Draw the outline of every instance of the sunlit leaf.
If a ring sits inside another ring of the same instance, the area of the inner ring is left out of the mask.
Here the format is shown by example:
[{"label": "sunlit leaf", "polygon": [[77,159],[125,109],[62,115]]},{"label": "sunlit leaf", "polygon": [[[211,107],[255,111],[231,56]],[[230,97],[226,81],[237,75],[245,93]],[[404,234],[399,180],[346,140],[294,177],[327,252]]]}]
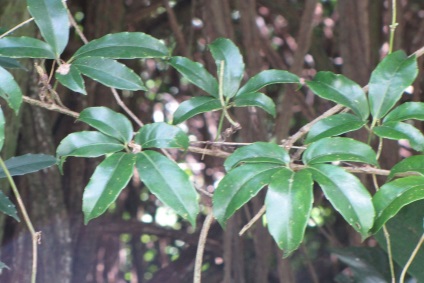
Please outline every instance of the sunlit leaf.
[{"label": "sunlit leaf", "polygon": [[1,67],[0,68],[0,96],[5,99],[9,106],[9,107],[13,109],[16,115],[19,111],[20,107],[22,103],[22,97],[23,95],[19,86],[16,82],[11,74],[6,70]]},{"label": "sunlit leaf", "polygon": [[75,66],[71,65],[69,67],[69,72],[66,74],[61,74],[57,71],[55,74],[56,79],[64,86],[75,92],[77,92],[86,95],[85,84],[80,72],[79,72]]},{"label": "sunlit leaf", "polygon": [[248,93],[235,97],[234,102],[234,106],[238,107],[253,106],[261,108],[274,117],[276,116],[275,104],[271,98],[262,93]]},{"label": "sunlit leaf", "polygon": [[424,155],[417,155],[415,156],[411,156],[407,158],[406,158],[395,165],[391,168],[390,173],[388,177],[388,180],[390,180],[398,174],[401,173],[415,173],[424,176]]},{"label": "sunlit leaf", "polygon": [[[12,217],[19,222],[20,222],[20,219],[17,213],[16,207],[15,206],[5,194],[0,190],[0,212],[2,212],[7,215]],[[1,270],[1,266],[0,268]]]},{"label": "sunlit leaf", "polygon": [[424,103],[422,102],[406,102],[397,107],[387,115],[384,119],[384,123],[389,122],[395,122],[413,119],[424,121]]},{"label": "sunlit leaf", "polygon": [[44,42],[40,40],[34,38],[26,37],[8,37],[0,39],[0,56],[3,56],[15,58],[38,58],[55,59],[55,54],[51,46]]},{"label": "sunlit leaf", "polygon": [[194,97],[181,103],[177,109],[174,113],[173,124],[177,124],[181,123],[190,118],[201,113],[217,110],[222,108],[221,103],[217,98],[210,96],[200,96],[198,97]]},{"label": "sunlit leaf", "polygon": [[[24,154],[26,155],[16,156],[11,158],[5,161],[5,164],[11,176],[16,176],[23,175],[35,172],[52,166],[56,164],[58,160],[54,156],[42,154]],[[2,168],[0,168],[0,178],[6,178],[6,174]]]},{"label": "sunlit leaf", "polygon": [[409,124],[401,122],[387,122],[380,126],[373,128],[373,132],[377,135],[384,138],[395,140],[405,139],[409,141],[411,147],[418,151],[424,151],[424,136],[420,130]]},{"label": "sunlit leaf", "polygon": [[140,145],[144,148],[182,148],[187,149],[189,145],[189,141],[188,137],[179,127],[175,126],[162,122],[157,122],[159,123],[154,123],[143,126],[136,135],[134,139],[135,142]]}]

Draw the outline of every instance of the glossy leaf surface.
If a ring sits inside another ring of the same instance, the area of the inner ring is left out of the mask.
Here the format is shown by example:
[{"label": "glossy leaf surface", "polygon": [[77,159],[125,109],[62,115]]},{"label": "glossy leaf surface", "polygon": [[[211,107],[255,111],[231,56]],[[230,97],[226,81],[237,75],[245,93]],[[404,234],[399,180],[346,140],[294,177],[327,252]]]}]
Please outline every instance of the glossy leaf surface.
[{"label": "glossy leaf surface", "polygon": [[407,87],[410,86],[417,76],[418,72],[417,62],[415,56],[408,57],[403,51],[396,51],[386,56],[372,73],[369,84],[369,90],[368,94],[371,112],[374,119],[379,119],[385,116],[388,112],[396,103],[400,99],[402,94]]},{"label": "glossy leaf surface", "polygon": [[54,0],[27,0],[28,10],[33,17],[43,37],[52,48],[56,54],[56,58],[58,58],[65,48],[68,42],[69,36],[69,30],[70,24],[67,11],[62,1]]},{"label": "glossy leaf surface", "polygon": [[357,130],[363,127],[366,123],[366,121],[361,120],[358,116],[347,113],[341,113],[323,119],[314,124],[310,130],[306,138],[305,143],[306,144],[328,137],[337,136],[349,132]]},{"label": "glossy leaf surface", "polygon": [[361,162],[374,165],[378,165],[376,158],[376,155],[372,148],[366,144],[349,138],[333,137],[320,139],[309,146],[303,154],[302,159],[305,164],[314,164],[338,161],[346,161]]},{"label": "glossy leaf surface", "polygon": [[23,95],[19,86],[16,82],[11,74],[6,70],[1,67],[0,68],[0,96],[4,99],[5,99],[9,106],[9,107],[13,109],[16,115],[19,111],[20,107],[22,103],[22,97]]},{"label": "glossy leaf surface", "polygon": [[271,181],[271,176],[281,169],[281,164],[263,163],[257,164],[247,164],[236,168],[228,172],[220,182],[213,195],[213,211],[215,217],[221,226],[225,227],[227,221],[235,212],[252,198],[265,186]]},{"label": "glossy leaf surface", "polygon": [[404,159],[392,167],[389,175],[387,180],[391,180],[396,174],[401,173],[415,173],[424,176],[424,155],[415,155]]},{"label": "glossy leaf surface", "polygon": [[[58,160],[54,156],[42,154],[24,154],[26,155],[16,156],[11,158],[5,161],[5,164],[11,176],[18,176],[27,174],[35,172],[52,166],[56,164]],[[2,168],[0,168],[0,178],[6,178],[6,175]]]},{"label": "glossy leaf surface", "polygon": [[105,58],[93,57],[84,57],[74,61],[73,64],[80,72],[94,80],[99,82],[107,86],[112,87],[119,89],[132,90],[146,90],[142,82],[140,77],[135,74],[133,70],[130,69],[124,65],[114,60]]},{"label": "glossy leaf surface", "polygon": [[15,206],[5,194],[0,189],[0,212],[12,217],[19,222],[20,222],[20,218],[19,217]]},{"label": "glossy leaf surface", "polygon": [[106,107],[91,107],[89,108],[85,108],[80,114],[78,120],[83,122],[98,130],[104,134],[108,136],[112,137],[124,143],[129,143],[133,136],[133,128],[131,122],[122,114],[114,111]]},{"label": "glossy leaf surface", "polygon": [[215,61],[217,66],[218,74],[218,79],[220,76],[220,68],[222,62],[224,62],[223,87],[223,95],[226,97],[233,97],[237,92],[241,81],[243,77],[244,69],[244,64],[243,59],[238,48],[231,40],[223,38],[218,38],[212,42],[209,46],[210,50]]},{"label": "glossy leaf surface", "polygon": [[373,227],[375,213],[371,196],[367,189],[363,185],[358,178],[339,167],[326,164],[317,164],[315,165],[310,165],[308,170],[312,175],[314,181],[318,183],[325,195],[332,205],[343,217],[349,224],[365,238],[368,236],[368,231]]},{"label": "glossy leaf surface", "polygon": [[325,99],[333,101],[349,108],[363,120],[367,119],[369,115],[369,105],[365,93],[359,85],[353,81],[342,75],[338,75],[331,72],[318,72],[312,81],[308,81],[307,84],[312,91],[319,96]]},{"label": "glossy leaf surface", "polygon": [[194,97],[181,103],[177,109],[174,113],[173,124],[178,124],[183,122],[192,117],[201,113],[205,113],[205,112],[217,110],[222,108],[221,103],[217,98],[210,96],[200,96],[198,97]]},{"label": "glossy leaf surface", "polygon": [[108,157],[97,166],[87,185],[84,190],[83,197],[83,203],[84,221],[86,225],[91,220],[103,214],[107,209],[117,198],[123,189],[125,188],[133,174],[133,170],[136,156],[132,154],[124,153],[116,153]]},{"label": "glossy leaf surface", "polygon": [[64,86],[75,92],[81,93],[82,94],[87,95],[87,93],[85,89],[85,84],[80,72],[79,72],[75,66],[71,65],[68,73],[64,75],[57,72],[55,74],[56,79]]},{"label": "glossy leaf surface", "polygon": [[109,34],[97,39],[91,41],[87,44],[78,49],[73,58],[78,58],[90,56],[98,57],[102,57],[114,59],[150,58],[161,58],[169,56],[169,51],[162,41],[144,33],[138,32],[121,32],[119,33]]},{"label": "glossy leaf surface", "polygon": [[288,153],[282,148],[276,144],[267,142],[255,142],[253,144],[241,147],[236,150],[225,160],[224,165],[225,169],[227,172],[241,163],[273,163],[283,165],[287,165],[290,161],[290,157]]},{"label": "glossy leaf surface", "polygon": [[189,141],[188,137],[179,127],[175,126],[162,122],[158,122],[143,126],[136,135],[134,139],[135,142],[140,145],[144,148],[182,148],[187,149],[189,145]]},{"label": "glossy leaf surface", "polygon": [[19,69],[27,70],[20,62],[13,58],[4,57],[0,57],[0,66],[4,68]]},{"label": "glossy leaf surface", "polygon": [[[0,150],[2,150],[4,144],[5,138],[5,118],[3,112],[3,111],[0,106]],[[0,168],[1,170],[1,166]]]},{"label": "glossy leaf surface", "polygon": [[0,39],[0,56],[3,56],[15,58],[38,58],[55,59],[55,54],[51,46],[44,42],[40,40],[34,38],[26,37],[8,37]]},{"label": "glossy leaf surface", "polygon": [[247,93],[249,94],[244,94],[236,97],[234,100],[234,106],[238,107],[253,106],[258,107],[262,109],[274,117],[276,116],[276,108],[274,103],[272,99],[266,95],[262,93]]},{"label": "glossy leaf surface", "polygon": [[313,182],[309,172],[305,171],[293,172],[287,169],[283,168],[273,175],[270,182],[265,200],[266,210],[266,217],[270,233],[273,237],[279,247],[284,253],[284,257],[288,256],[299,247],[303,239],[307,223],[309,219],[312,207],[313,197]]},{"label": "glossy leaf surface", "polygon": [[376,217],[374,226],[371,233],[376,233],[387,221],[398,213],[402,207],[415,201],[424,199],[424,176],[408,176],[410,177],[401,178],[385,184],[379,190],[373,197],[373,202],[376,212]]},{"label": "glossy leaf surface", "polygon": [[424,103],[422,102],[406,102],[397,107],[387,115],[384,119],[384,123],[389,122],[395,122],[413,119],[424,121]]},{"label": "glossy leaf surface", "polygon": [[160,201],[174,210],[178,214],[189,221],[194,227],[196,223],[196,218],[199,211],[198,196],[186,173],[174,162],[162,155],[156,152],[147,150],[137,154],[136,166],[141,180],[146,186]]},{"label": "glossy leaf surface", "polygon": [[411,125],[406,123],[400,122],[388,122],[380,126],[373,128],[373,132],[377,135],[384,138],[395,140],[405,139],[409,141],[411,147],[418,151],[424,151],[424,135],[418,129]]},{"label": "glossy leaf surface", "polygon": [[299,84],[300,81],[298,76],[287,71],[281,70],[264,70],[256,75],[249,79],[246,84],[239,89],[236,96],[242,96],[245,94],[253,93],[257,92],[264,87],[268,85],[280,83],[295,83]]},{"label": "glossy leaf surface", "polygon": [[190,82],[214,97],[218,97],[218,83],[215,77],[214,77],[205,69],[203,65],[197,62],[191,61],[190,59],[183,57],[176,56],[169,59],[169,64],[177,70],[181,74]]}]

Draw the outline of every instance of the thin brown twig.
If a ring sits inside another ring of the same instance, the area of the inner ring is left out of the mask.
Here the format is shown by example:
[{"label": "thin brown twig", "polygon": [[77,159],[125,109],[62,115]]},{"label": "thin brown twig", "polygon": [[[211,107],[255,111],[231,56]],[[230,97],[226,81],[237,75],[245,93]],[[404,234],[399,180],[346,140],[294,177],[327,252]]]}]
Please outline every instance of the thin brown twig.
[{"label": "thin brown twig", "polygon": [[11,29],[0,35],[0,39],[8,35],[14,31],[18,29],[28,23],[34,20],[34,18],[29,18],[31,19],[26,20],[23,22],[17,25]]},{"label": "thin brown twig", "polygon": [[194,278],[193,283],[201,283],[201,271],[203,260],[203,255],[207,238],[208,233],[211,226],[214,220],[214,217],[212,212],[210,211],[207,215],[202,228],[199,238],[196,255],[195,261]]}]

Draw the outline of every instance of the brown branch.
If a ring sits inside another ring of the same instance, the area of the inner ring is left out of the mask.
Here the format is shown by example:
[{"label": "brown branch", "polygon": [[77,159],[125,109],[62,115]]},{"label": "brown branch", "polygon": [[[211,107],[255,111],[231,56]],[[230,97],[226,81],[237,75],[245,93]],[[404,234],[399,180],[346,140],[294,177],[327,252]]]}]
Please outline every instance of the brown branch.
[{"label": "brown branch", "polygon": [[168,0],[163,0],[163,3],[165,7],[168,16],[169,22],[171,29],[172,30],[178,45],[178,48],[182,54],[186,57],[190,57],[185,39],[179,27],[179,25],[173,9],[171,7]]},{"label": "brown branch", "polygon": [[80,113],[72,111],[68,109],[55,104],[51,104],[45,103],[39,100],[34,99],[27,96],[23,96],[23,101],[29,104],[37,106],[43,108],[53,111],[68,115],[77,119],[78,119]]},{"label": "brown branch", "polygon": [[214,219],[213,213],[210,211],[207,215],[202,228],[199,238],[196,255],[195,260],[194,278],[193,282],[196,283],[201,283],[201,276],[203,257],[205,246],[205,244],[207,240],[207,236]]}]

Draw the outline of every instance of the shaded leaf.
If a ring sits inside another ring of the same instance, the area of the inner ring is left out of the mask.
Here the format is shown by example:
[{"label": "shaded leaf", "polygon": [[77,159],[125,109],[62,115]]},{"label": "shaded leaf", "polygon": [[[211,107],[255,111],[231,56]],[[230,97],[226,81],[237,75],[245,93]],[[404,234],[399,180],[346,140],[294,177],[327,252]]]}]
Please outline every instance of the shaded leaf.
[{"label": "shaded leaf", "polygon": [[257,164],[247,164],[236,168],[228,172],[220,182],[213,195],[213,209],[214,215],[221,226],[225,227],[227,221],[235,212],[252,198],[265,186],[271,181],[271,176],[281,169],[281,164],[263,163]]},{"label": "shaded leaf", "polygon": [[98,57],[102,57],[114,59],[150,58],[160,58],[167,57],[169,53],[168,49],[163,42],[147,34],[139,32],[121,32],[119,33],[109,34],[97,39],[91,41],[87,44],[78,49],[73,58],[78,58],[90,56]]},{"label": "shaded leaf", "polygon": [[406,158],[395,165],[391,168],[390,173],[387,180],[391,180],[396,174],[401,173],[416,173],[421,175],[424,176],[424,155],[418,155],[414,156],[411,156],[407,158]]},{"label": "shaded leaf", "polygon": [[5,138],[5,118],[3,112],[3,111],[0,106],[0,150],[2,149],[4,144]]},{"label": "shaded leaf", "polygon": [[40,40],[34,38],[28,37],[8,37],[0,39],[0,56],[3,56],[15,58],[38,58],[55,59],[55,54],[51,46],[44,42]]},{"label": "shaded leaf", "polygon": [[0,68],[0,96],[5,99],[9,106],[9,107],[13,109],[16,115],[19,111],[20,107],[22,103],[22,97],[23,95],[19,86],[16,82],[11,74],[6,70],[1,67]]},{"label": "shaded leaf", "polygon": [[248,93],[236,97],[234,100],[234,106],[238,107],[253,106],[261,108],[268,113],[274,117],[276,116],[275,104],[271,98],[262,93]]},{"label": "shaded leaf", "polygon": [[312,81],[308,81],[307,84],[312,91],[319,96],[325,99],[330,100],[347,107],[351,109],[351,110],[365,121],[369,115],[369,105],[364,91],[358,84],[344,76],[335,74],[331,72],[318,72]]},{"label": "shaded leaf", "polygon": [[146,90],[146,88],[144,87],[140,77],[135,74],[133,70],[130,69],[124,65],[114,60],[105,58],[93,57],[84,57],[74,61],[73,65],[82,73],[87,76],[107,86],[112,87],[119,89],[134,90]]},{"label": "shaded leaf", "polygon": [[267,142],[256,142],[246,146],[241,147],[233,152],[225,161],[224,164],[225,169],[227,172],[241,163],[273,163],[283,165],[287,165],[290,161],[290,157],[288,153],[282,148],[276,144]]},{"label": "shaded leaf", "polygon": [[[5,161],[5,164],[11,176],[18,176],[23,175],[45,169],[54,165],[57,163],[57,159],[54,156],[42,154],[24,154],[26,155],[16,156],[11,158]],[[0,167],[0,178],[6,178],[5,172]]]},{"label": "shaded leaf", "polygon": [[129,143],[133,136],[133,128],[131,122],[122,114],[114,111],[106,107],[90,107],[83,110],[80,114],[78,120],[83,122],[98,130],[104,134],[108,136],[112,137],[124,143]]},{"label": "shaded leaf", "polygon": [[221,103],[217,98],[210,96],[200,96],[198,97],[194,97],[181,103],[177,109],[174,113],[173,124],[177,124],[181,123],[190,118],[201,113],[217,110],[222,108]]},{"label": "shaded leaf", "polygon": [[224,62],[223,87],[223,95],[230,98],[234,96],[237,92],[241,81],[243,77],[244,69],[244,64],[243,59],[238,48],[231,40],[224,38],[218,38],[212,42],[209,46],[212,55],[215,60],[217,67],[218,73],[218,77],[220,77],[220,68],[222,62]]},{"label": "shaded leaf", "polygon": [[189,145],[189,141],[188,136],[178,127],[163,122],[159,122],[146,125],[141,128],[136,135],[134,139],[135,142],[140,145],[144,148],[182,148],[187,149]]},{"label": "shaded leaf", "polygon": [[384,117],[387,113],[396,103],[400,98],[405,89],[412,84],[418,73],[418,68],[416,58],[415,56],[408,57],[403,51],[396,51],[386,56],[378,65],[371,75],[368,95],[370,107],[374,120]]},{"label": "shaded leaf", "polygon": [[152,193],[162,202],[174,210],[178,214],[189,221],[194,227],[196,224],[196,217],[199,211],[198,196],[186,173],[175,163],[159,153],[152,151],[144,151],[137,154],[137,158],[136,167],[141,180]]},{"label": "shaded leaf", "polygon": [[361,162],[374,165],[378,165],[376,158],[376,154],[370,146],[364,143],[349,138],[335,137],[331,137],[327,138],[321,139],[311,144],[303,154],[302,159],[305,164],[314,164],[338,161],[344,161]]},{"label": "shaded leaf", "polygon": [[400,122],[387,122],[380,126],[374,128],[373,131],[377,136],[389,139],[396,140],[404,139],[408,140],[412,148],[418,151],[424,151],[424,136],[418,129],[411,125],[406,123]]},{"label": "shaded leaf", "polygon": [[84,190],[83,197],[83,203],[84,223],[86,224],[91,220],[103,214],[107,209],[117,198],[121,192],[126,186],[131,178],[135,162],[136,156],[132,154],[124,153],[115,153],[108,157],[98,165]]},{"label": "shaded leaf", "polygon": [[4,57],[0,57],[0,66],[4,68],[19,69],[27,70],[27,68],[20,63],[20,62],[13,58]]},{"label": "shaded leaf", "polygon": [[424,103],[422,102],[406,102],[397,107],[387,115],[384,119],[384,123],[393,121],[394,122],[402,121],[406,120],[413,119],[424,121]]},{"label": "shaded leaf", "polygon": [[309,166],[307,170],[311,173],[313,178],[320,186],[326,197],[337,211],[338,211],[349,224],[365,238],[369,235],[368,232],[373,226],[375,213],[371,196],[367,189],[363,185],[358,178],[339,167],[326,164],[318,164]]},{"label": "shaded leaf", "polygon": [[307,223],[309,219],[312,207],[313,197],[313,182],[310,173],[306,171],[293,172],[287,169],[282,168],[272,176],[268,189],[265,201],[266,209],[266,217],[270,233],[273,237],[277,244],[284,251],[284,257],[288,256],[297,249],[303,240]]},{"label": "shaded leaf", "polygon": [[69,38],[69,30],[70,24],[67,11],[62,1],[54,0],[27,0],[28,9],[30,13],[34,18],[35,22],[39,28],[43,37],[50,45],[53,49],[58,59],[66,46]]},{"label": "shaded leaf", "polygon": [[75,92],[77,92],[86,95],[85,84],[80,72],[79,72],[75,66],[71,65],[68,73],[64,75],[56,71],[55,76],[58,81],[64,86]]},{"label": "shaded leaf", "polygon": [[[0,190],[0,211],[7,215],[12,217],[19,222],[20,222],[20,219],[17,213],[16,207],[15,206],[5,194]],[[0,269],[1,271],[1,267],[0,265]]]},{"label": "shaded leaf", "polygon": [[169,64],[185,77],[188,81],[197,86],[209,94],[215,97],[218,97],[218,83],[216,79],[205,69],[203,65],[197,62],[194,62],[184,57],[175,56],[169,60]]}]

